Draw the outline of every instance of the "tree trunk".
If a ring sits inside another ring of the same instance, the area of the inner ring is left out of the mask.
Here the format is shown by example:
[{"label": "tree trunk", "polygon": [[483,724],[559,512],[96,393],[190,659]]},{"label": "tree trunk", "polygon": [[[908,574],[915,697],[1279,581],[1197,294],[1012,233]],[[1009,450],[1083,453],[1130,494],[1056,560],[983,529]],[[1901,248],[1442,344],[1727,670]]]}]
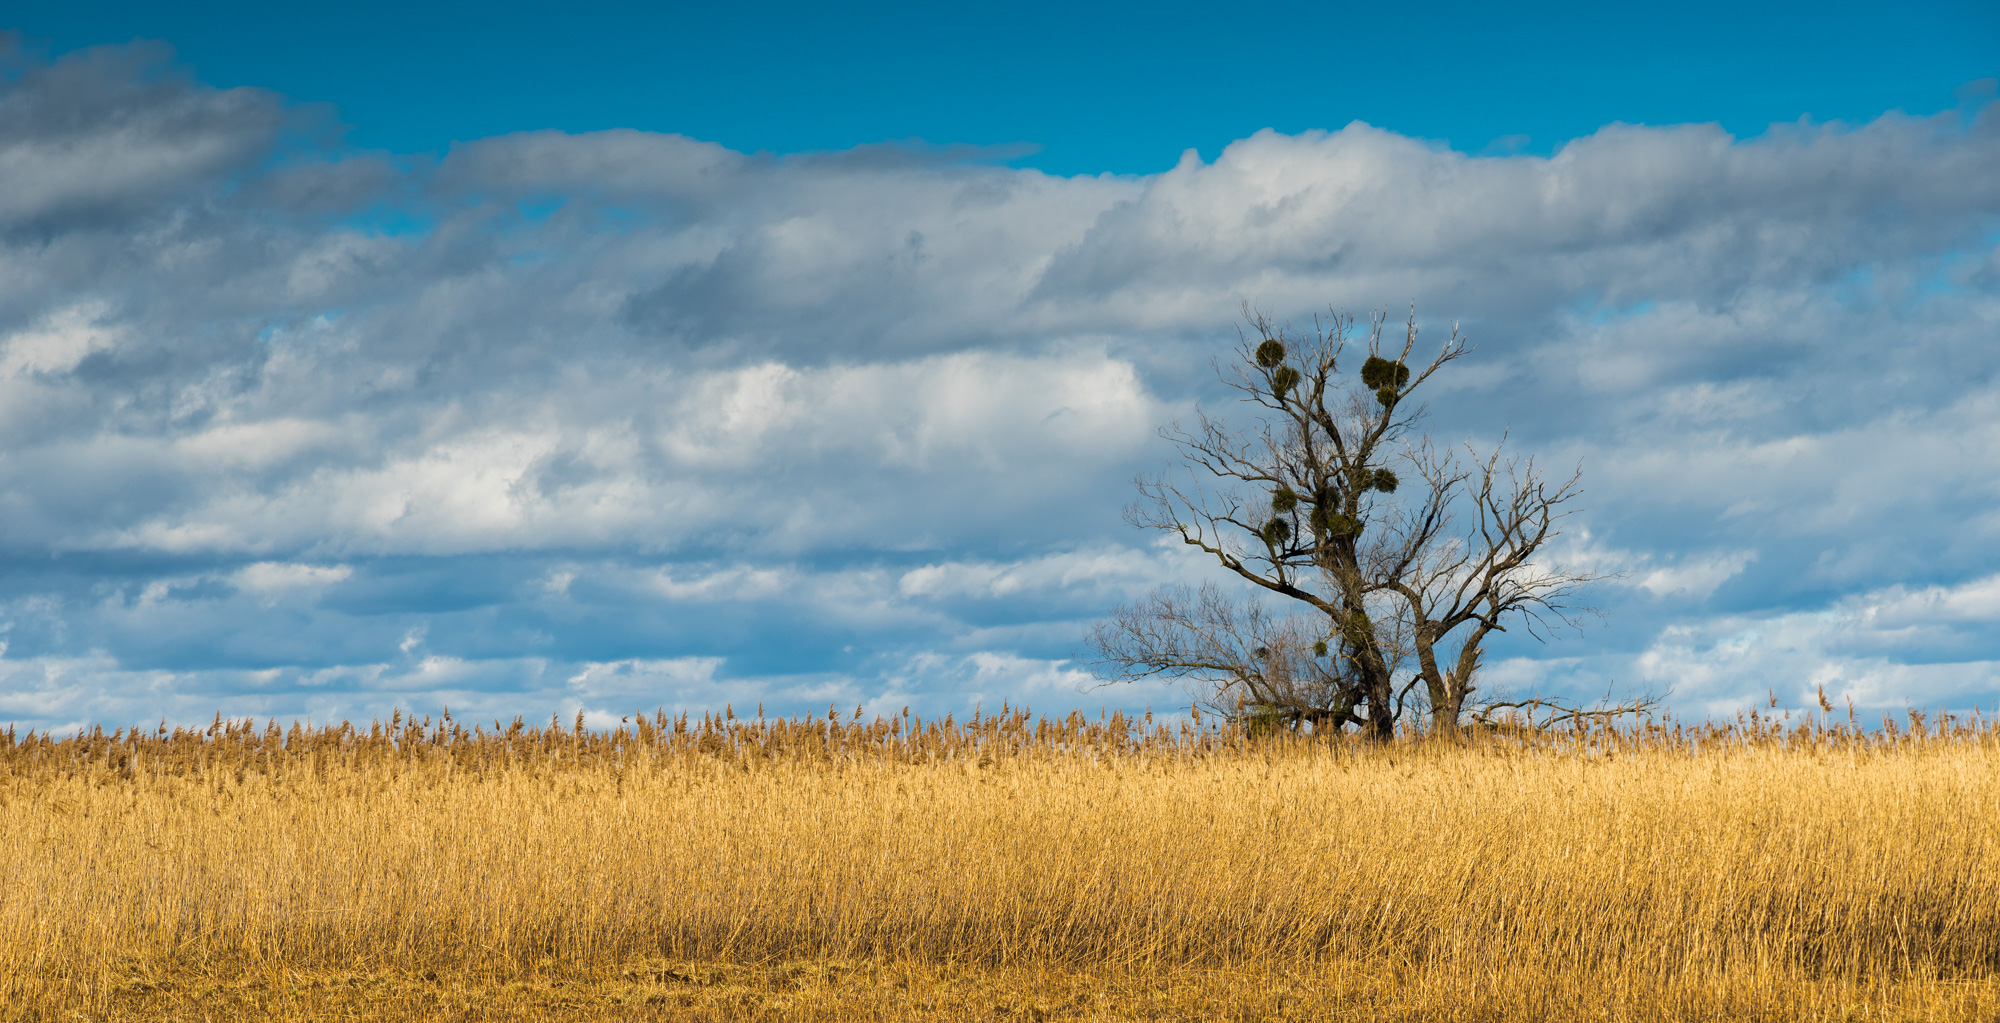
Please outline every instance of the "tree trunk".
[{"label": "tree trunk", "polygon": [[1396,710],[1394,699],[1393,680],[1378,650],[1370,649],[1367,656],[1366,674],[1363,680],[1368,706],[1368,715],[1362,733],[1371,740],[1385,742],[1395,739]]},{"label": "tree trunk", "polygon": [[1452,680],[1446,680],[1445,685],[1432,687],[1432,715],[1431,730],[1434,735],[1440,737],[1456,735],[1467,693],[1459,687],[1450,684]]},{"label": "tree trunk", "polygon": [[1436,624],[1421,618],[1421,609],[1413,608],[1419,619],[1414,630],[1413,640],[1418,660],[1418,673],[1426,686],[1431,708],[1430,732],[1435,737],[1455,736],[1467,693],[1456,675],[1444,673],[1437,660],[1434,646],[1439,631]]},{"label": "tree trunk", "polygon": [[[1461,646],[1457,660],[1450,672],[1442,675],[1433,689],[1433,730],[1456,732],[1465,702],[1474,689],[1473,678],[1479,666],[1483,638],[1492,628],[1482,621]],[[1429,661],[1434,672],[1436,663],[1434,657]]]},{"label": "tree trunk", "polygon": [[1395,718],[1392,687],[1383,684],[1377,694],[1371,694],[1369,716],[1361,733],[1371,741],[1386,742],[1392,741],[1395,737]]}]

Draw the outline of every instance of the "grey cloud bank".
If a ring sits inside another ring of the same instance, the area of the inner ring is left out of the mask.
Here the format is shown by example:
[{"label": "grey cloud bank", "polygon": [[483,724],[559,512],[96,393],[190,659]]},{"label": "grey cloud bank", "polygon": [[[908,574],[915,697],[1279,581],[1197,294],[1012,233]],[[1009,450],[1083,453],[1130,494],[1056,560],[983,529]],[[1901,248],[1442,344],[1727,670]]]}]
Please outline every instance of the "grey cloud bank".
[{"label": "grey cloud bank", "polygon": [[1154,176],[1064,178],[891,146],[779,159],[638,131],[480,139],[433,160],[345,150],[321,112],[251,90],[211,90],[142,46],[91,51],[47,65],[13,57],[0,94],[0,720],[38,728],[229,715],[363,717],[390,709],[615,718],[640,707],[813,707],[1174,706],[1172,690],[1085,689],[1075,641],[1111,604],[1204,569],[1122,525],[1131,476],[1171,457],[1152,431],[1200,400],[1228,412],[1207,370],[1245,302],[1289,320],[1415,301],[1426,324],[1461,318],[1478,349],[1432,397],[1437,433],[1583,464],[1587,494],[1567,556],[1626,574],[1597,594],[1611,616],[1581,634],[1499,650],[1491,681],[1521,690],[1601,691],[1609,681],[1673,689],[1683,711],[1729,713],[1771,690],[1798,706],[1820,685],[1871,708],[2000,698],[1995,495],[2000,466],[2000,114],[1993,105],[1850,126],[1785,125],[1747,141],[1706,126],[1610,126],[1550,157],[1472,157],[1358,124],[1328,134],[1259,134]]}]

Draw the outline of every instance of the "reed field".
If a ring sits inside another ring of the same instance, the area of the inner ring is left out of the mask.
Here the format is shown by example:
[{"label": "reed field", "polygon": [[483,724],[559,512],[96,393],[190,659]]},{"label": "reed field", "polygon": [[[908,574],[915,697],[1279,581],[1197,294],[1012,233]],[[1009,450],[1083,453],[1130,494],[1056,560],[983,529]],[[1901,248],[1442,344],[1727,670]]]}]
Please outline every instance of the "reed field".
[{"label": "reed field", "polygon": [[1013,712],[963,721],[642,717],[611,731],[428,719],[313,729],[217,721],[212,728],[4,736],[0,760],[0,1014],[8,1019],[1341,1020],[2000,1020],[2000,735],[1988,723],[1918,716],[1877,729],[1752,716],[1724,725],[1506,731],[1374,745],[1114,718],[1039,720]]}]

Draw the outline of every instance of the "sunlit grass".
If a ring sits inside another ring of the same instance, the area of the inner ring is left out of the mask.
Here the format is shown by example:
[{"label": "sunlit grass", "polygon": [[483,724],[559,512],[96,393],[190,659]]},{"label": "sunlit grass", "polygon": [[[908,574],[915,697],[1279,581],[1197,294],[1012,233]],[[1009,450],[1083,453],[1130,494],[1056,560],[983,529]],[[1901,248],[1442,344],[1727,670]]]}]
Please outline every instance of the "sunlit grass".
[{"label": "sunlit grass", "polygon": [[452,1018],[1736,1019],[2000,1019],[2000,733],[1955,721],[1873,733],[1749,719],[1726,728],[1540,733],[1386,746],[1153,728],[1143,721],[1006,717],[948,722],[652,720],[609,734],[562,727],[468,730],[456,722],[290,731],[221,724],[207,732],[11,737],[0,750],[0,953],[8,1015],[28,1018],[317,1017]]}]

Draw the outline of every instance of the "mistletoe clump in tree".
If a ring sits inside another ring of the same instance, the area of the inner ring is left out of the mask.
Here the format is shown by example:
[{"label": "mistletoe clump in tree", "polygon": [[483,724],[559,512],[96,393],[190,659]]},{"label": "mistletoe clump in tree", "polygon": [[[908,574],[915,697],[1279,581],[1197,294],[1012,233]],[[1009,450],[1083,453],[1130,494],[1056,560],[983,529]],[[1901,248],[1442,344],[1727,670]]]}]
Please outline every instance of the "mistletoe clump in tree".
[{"label": "mistletoe clump in tree", "polygon": [[[1463,461],[1412,430],[1425,413],[1410,397],[1467,348],[1458,327],[1420,369],[1410,365],[1419,333],[1412,315],[1399,348],[1383,347],[1384,316],[1370,318],[1358,374],[1342,376],[1353,333],[1353,320],[1339,315],[1296,335],[1254,314],[1233,371],[1223,376],[1257,411],[1258,425],[1242,433],[1199,411],[1194,430],[1176,424],[1162,433],[1183,455],[1183,472],[1138,480],[1141,500],[1127,510],[1132,524],[1173,534],[1290,611],[1274,612],[1264,599],[1237,599],[1218,586],[1167,587],[1115,611],[1090,637],[1099,674],[1114,681],[1166,676],[1192,682],[1210,705],[1257,726],[1340,730],[1353,725],[1371,738],[1390,739],[1408,708],[1427,706],[1433,734],[1454,732],[1472,705],[1483,642],[1511,622],[1537,626],[1574,622],[1573,592],[1595,576],[1546,564],[1547,548],[1578,489],[1578,475],[1550,483],[1530,461],[1501,461],[1499,450]],[[1578,716],[1628,713],[1648,703],[1585,711],[1537,701]]]}]

